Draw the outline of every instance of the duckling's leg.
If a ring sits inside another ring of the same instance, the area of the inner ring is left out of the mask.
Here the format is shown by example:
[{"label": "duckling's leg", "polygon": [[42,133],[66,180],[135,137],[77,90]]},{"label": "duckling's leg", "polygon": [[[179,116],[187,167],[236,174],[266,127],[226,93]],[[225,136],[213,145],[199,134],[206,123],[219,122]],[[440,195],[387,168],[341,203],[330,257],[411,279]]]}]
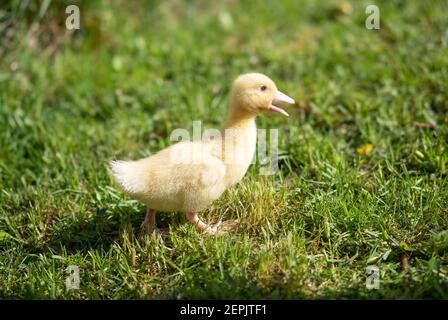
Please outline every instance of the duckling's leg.
[{"label": "duckling's leg", "polygon": [[208,234],[209,235],[214,235],[217,233],[219,225],[221,224],[221,221],[220,221],[212,226],[207,225],[207,224],[200,220],[197,214],[192,212],[188,213],[186,213],[186,216],[189,221],[190,222],[196,225],[197,229]]},{"label": "duckling's leg", "polygon": [[145,218],[142,224],[141,223],[141,228],[148,232],[151,232],[155,230],[156,228],[156,223],[155,216],[156,212],[154,209],[148,208],[147,211]]}]

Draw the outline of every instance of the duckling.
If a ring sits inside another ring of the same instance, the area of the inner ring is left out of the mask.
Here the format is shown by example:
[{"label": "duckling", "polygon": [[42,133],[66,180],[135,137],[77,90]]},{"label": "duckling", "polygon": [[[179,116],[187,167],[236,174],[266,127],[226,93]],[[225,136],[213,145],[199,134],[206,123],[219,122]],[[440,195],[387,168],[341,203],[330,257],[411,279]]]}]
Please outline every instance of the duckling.
[{"label": "duckling", "polygon": [[[209,235],[220,233],[221,222],[211,225],[206,224],[198,217],[198,213],[210,206],[212,202],[220,197],[225,190],[238,183],[244,176],[254,156],[257,136],[255,118],[262,112],[276,112],[288,117],[287,112],[282,108],[273,104],[274,100],[280,102],[291,104],[295,103],[293,99],[278,90],[274,82],[268,76],[258,73],[249,73],[238,76],[234,81],[230,94],[228,118],[221,133],[221,139],[204,139],[200,141],[187,141],[179,142],[166,148],[151,156],[135,161],[111,161],[111,173],[124,192],[147,206],[147,212],[141,227],[148,232],[156,230],[156,222],[155,217],[156,211],[169,212],[184,212],[188,221],[196,225],[197,229]],[[236,221],[231,221],[226,225],[232,228],[236,225]]]}]

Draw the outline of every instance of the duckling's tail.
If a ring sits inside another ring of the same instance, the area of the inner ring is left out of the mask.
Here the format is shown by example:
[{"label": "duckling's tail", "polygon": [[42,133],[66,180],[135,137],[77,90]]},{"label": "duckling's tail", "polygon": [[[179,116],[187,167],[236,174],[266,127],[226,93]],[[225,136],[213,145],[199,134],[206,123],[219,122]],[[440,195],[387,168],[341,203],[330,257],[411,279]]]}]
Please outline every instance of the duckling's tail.
[{"label": "duckling's tail", "polygon": [[126,193],[133,195],[137,194],[144,189],[144,180],[142,180],[142,169],[137,161],[130,161],[114,160],[110,162],[111,171],[113,176],[117,182]]}]

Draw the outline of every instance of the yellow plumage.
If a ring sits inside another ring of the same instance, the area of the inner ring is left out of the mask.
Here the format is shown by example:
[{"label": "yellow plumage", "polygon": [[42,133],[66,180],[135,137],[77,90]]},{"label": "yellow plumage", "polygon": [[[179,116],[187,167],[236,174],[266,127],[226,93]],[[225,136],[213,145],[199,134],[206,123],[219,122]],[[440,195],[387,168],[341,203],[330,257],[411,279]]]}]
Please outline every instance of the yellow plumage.
[{"label": "yellow plumage", "polygon": [[215,234],[218,228],[208,226],[197,217],[196,213],[205,209],[229,187],[239,182],[244,176],[253,158],[256,146],[256,129],[255,118],[260,112],[270,110],[279,112],[287,115],[281,108],[271,105],[274,99],[281,100],[285,102],[294,103],[292,99],[280,93],[277,89],[273,81],[264,75],[256,73],[249,73],[238,77],[234,82],[231,93],[228,119],[221,133],[222,139],[199,141],[190,141],[177,143],[149,157],[135,161],[111,161],[112,174],[124,192],[147,205],[149,209],[143,227],[149,230],[154,229],[155,217],[155,210],[168,212],[173,211],[186,213],[189,220],[197,225],[199,229],[204,230],[210,234]]}]

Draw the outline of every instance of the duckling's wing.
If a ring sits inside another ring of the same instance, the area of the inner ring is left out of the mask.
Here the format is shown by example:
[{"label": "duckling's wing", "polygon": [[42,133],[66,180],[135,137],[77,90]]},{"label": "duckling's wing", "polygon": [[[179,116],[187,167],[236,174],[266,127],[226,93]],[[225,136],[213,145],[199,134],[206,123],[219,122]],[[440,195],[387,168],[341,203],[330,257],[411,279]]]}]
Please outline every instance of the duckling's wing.
[{"label": "duckling's wing", "polygon": [[181,199],[182,205],[175,209],[186,212],[196,212],[201,211],[206,208],[215,200],[220,197],[226,188],[225,181],[225,166],[222,160],[212,155],[203,155],[201,163],[188,165],[178,165],[175,170],[178,175],[173,181],[176,185],[177,192],[173,193],[173,199]]},{"label": "duckling's wing", "polygon": [[216,147],[210,144],[199,142],[183,142],[172,146],[164,150],[158,156],[158,165],[161,169],[165,168],[170,177],[174,179],[177,185],[184,187],[203,188],[208,188],[224,180],[225,172],[225,166],[222,160],[216,154]]}]

